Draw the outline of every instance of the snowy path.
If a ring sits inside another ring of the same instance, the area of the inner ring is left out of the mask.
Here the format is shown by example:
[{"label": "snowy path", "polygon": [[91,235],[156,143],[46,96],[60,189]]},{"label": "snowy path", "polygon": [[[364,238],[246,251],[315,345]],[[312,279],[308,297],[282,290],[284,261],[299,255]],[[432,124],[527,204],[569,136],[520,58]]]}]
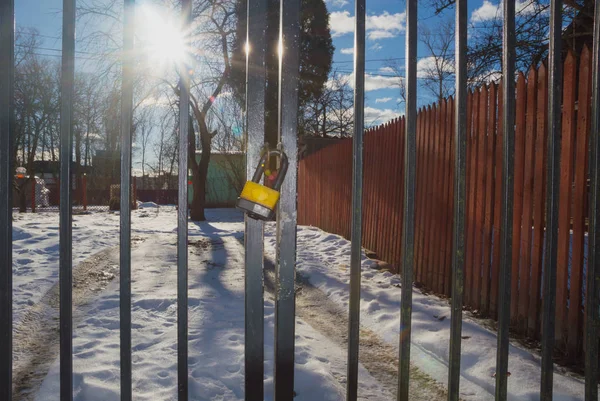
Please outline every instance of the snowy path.
[{"label": "snowy path", "polygon": [[[298,234],[298,272],[309,278],[310,283],[324,293],[344,309],[348,310],[350,242],[343,238],[312,227],[302,227]],[[425,295],[413,286],[412,334],[411,361],[424,373],[446,386],[448,371],[448,354],[450,331],[450,308],[447,300],[430,295]],[[371,329],[397,350],[398,346],[401,281],[399,276],[375,269],[377,263],[363,256],[361,290],[361,326]],[[485,328],[476,321],[463,315],[461,366],[461,398],[468,400],[494,400],[496,352],[497,338],[495,333]],[[508,392],[509,399],[528,400],[539,400],[540,366],[540,357],[514,343],[510,346]],[[555,366],[554,383],[554,401],[584,400],[584,384],[581,378],[572,376],[561,367]],[[273,253],[275,244],[274,230],[270,227],[266,234],[267,238],[266,250]]]},{"label": "snowy path", "polygon": [[[59,262],[59,214],[55,212],[13,214],[13,320],[16,326],[28,308],[38,302],[52,286],[58,282]],[[73,216],[73,267],[92,255],[109,247],[117,246],[119,242],[119,213],[100,212]],[[155,210],[136,210],[132,212],[132,226],[133,236],[175,232],[177,222],[173,207],[162,208],[157,218]],[[213,217],[219,216],[224,213],[214,212]]]},{"label": "snowy path", "polygon": [[[244,299],[243,294],[243,248],[240,244],[240,223],[204,223],[190,230],[189,316],[190,320],[189,339],[190,388],[191,400],[243,400]],[[170,234],[147,238],[133,253],[132,307],[133,325],[133,375],[136,400],[175,400],[176,396],[176,261],[175,235]],[[118,399],[119,385],[118,285],[114,281],[107,290],[89,306],[85,319],[76,327],[74,342],[75,400],[95,401]],[[300,319],[297,319],[296,356],[296,401],[343,400],[346,356],[346,351],[330,341]],[[274,310],[272,300],[265,300],[266,400],[272,399],[273,339]],[[393,397],[361,367],[361,387],[362,399],[387,401]],[[56,360],[36,397],[39,401],[56,400],[58,392],[58,362]]]},{"label": "snowy path", "polygon": [[[347,341],[348,313],[321,291],[310,284],[310,280],[298,273],[296,279],[296,315],[314,327],[320,332],[343,349],[347,349]],[[395,348],[381,339],[375,331],[361,326],[359,361],[392,395],[392,399],[396,399],[398,378],[398,353]],[[445,389],[411,364],[411,378],[409,386],[409,397],[411,401],[444,401],[448,398]],[[267,291],[273,292],[275,288],[275,266],[272,258],[265,258],[265,287]],[[363,396],[368,396],[362,388]]]},{"label": "snowy path", "polygon": [[[47,374],[59,351],[59,287],[58,282],[46,293],[42,299],[25,312],[22,320],[14,327],[13,346],[13,375],[14,391],[13,400],[24,401],[32,401],[35,391],[41,384]],[[118,273],[118,256],[113,248],[108,248],[87,259],[75,267],[73,274],[73,308],[75,312],[73,321],[76,326],[81,319],[81,307],[85,305],[108,285]]]},{"label": "snowy path", "polygon": [[[240,214],[232,210],[208,211],[210,223],[190,224],[190,240],[210,239],[209,256],[200,252],[201,248],[190,247],[190,390],[199,394],[200,399],[240,399],[242,390],[243,326],[243,248],[239,243],[243,230]],[[133,213],[133,235],[144,235],[146,240],[133,254],[134,381],[142,399],[173,399],[175,389],[176,345],[175,249],[176,215],[173,208],[161,208],[159,214],[142,210]],[[79,400],[115,399],[118,389],[118,283],[114,282],[88,307],[83,322],[75,327],[75,383]],[[55,213],[34,215],[18,215],[15,224],[15,323],[58,281],[58,217]],[[309,324],[318,325],[300,314],[297,323],[297,375],[299,398],[319,389],[317,400],[343,399],[346,353],[341,341],[318,333]],[[300,227],[298,235],[298,271],[342,311],[347,311],[348,297],[350,245],[347,240],[312,227]],[[424,294],[414,289],[411,361],[423,372],[441,383],[446,383],[450,309],[446,300]],[[361,321],[363,333],[375,333],[387,350],[397,356],[400,300],[400,277],[374,269],[376,262],[363,258]],[[467,400],[493,399],[497,335],[466,316],[463,326],[461,397]],[[118,214],[99,213],[74,217],[74,258],[75,264],[104,248],[118,244]],[[509,371],[509,398],[523,400],[539,400],[540,357],[517,344],[510,347]],[[583,381],[557,367],[554,379],[555,400],[583,400]],[[267,298],[265,305],[266,318],[265,343],[267,377],[266,388],[272,392],[273,301]],[[384,388],[364,369],[358,377],[362,383],[361,394],[375,393],[374,399],[391,399]],[[57,400],[58,366],[55,362],[43,386],[39,400]],[[274,223],[266,227],[266,252],[274,255]],[[317,380],[316,384],[307,385],[309,378]],[[348,328],[339,326],[339,332],[344,333]]]}]

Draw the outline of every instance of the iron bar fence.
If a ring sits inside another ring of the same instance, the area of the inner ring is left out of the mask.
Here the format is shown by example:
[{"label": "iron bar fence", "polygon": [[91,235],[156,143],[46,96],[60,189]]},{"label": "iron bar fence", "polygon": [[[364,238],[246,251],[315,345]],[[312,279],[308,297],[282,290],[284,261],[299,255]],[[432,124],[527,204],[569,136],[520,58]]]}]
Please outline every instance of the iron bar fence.
[{"label": "iron bar fence", "polygon": [[[501,253],[499,243],[501,222],[503,131],[503,87],[496,82],[465,94],[467,107],[464,111],[466,140],[465,170],[456,167],[455,125],[446,123],[451,120],[460,97],[421,108],[417,118],[417,161],[415,241],[415,281],[429,290],[456,300],[451,288],[455,282],[451,269],[453,236],[444,234],[443,228],[454,223],[458,197],[444,196],[448,187],[454,186],[461,170],[465,175],[465,227],[464,306],[480,315],[497,319],[500,302],[498,287]],[[545,212],[546,163],[548,102],[547,65],[543,63],[517,76],[514,103],[519,105],[519,118],[515,123],[515,158],[522,167],[519,174],[515,171],[513,205],[520,204],[520,212],[514,214],[510,224],[520,241],[511,241],[512,251],[507,258],[518,267],[509,283],[521,283],[511,295],[515,307],[510,309],[510,330],[538,342],[542,337],[542,275],[546,225]],[[561,158],[560,171],[572,168],[572,181],[561,179],[559,197],[570,199],[565,219],[559,221],[559,233],[568,234],[558,242],[557,255],[570,256],[570,260],[559,259],[557,270],[564,278],[557,281],[557,287],[563,287],[555,307],[564,317],[557,332],[556,347],[567,364],[583,358],[585,325],[584,317],[586,277],[592,255],[585,247],[589,244],[588,199],[592,186],[588,180],[587,145],[592,114],[592,52],[585,46],[579,55],[567,52],[564,63],[577,70],[578,79],[563,85],[563,110],[578,109],[570,127],[562,127],[562,138],[567,137],[567,130],[575,130],[578,139]],[[405,167],[401,157],[404,153],[405,118],[398,118],[380,126],[368,129],[365,136],[365,156],[363,216],[363,246],[391,265],[396,272],[401,273],[403,248],[398,240],[402,227],[403,195],[398,198],[397,188],[403,185]],[[299,224],[315,226],[350,238],[351,139],[344,139],[302,159],[299,165]],[[385,174],[374,160],[386,160]],[[447,138],[454,153],[448,152]],[[384,227],[390,221],[391,229]]]},{"label": "iron bar fence", "polygon": [[462,314],[464,290],[464,273],[466,246],[465,242],[466,212],[466,165],[467,135],[467,72],[466,54],[467,46],[467,0],[457,0],[455,13],[456,29],[455,47],[456,51],[456,86],[454,138],[454,170],[449,170],[454,172],[454,205],[452,246],[451,311],[451,331],[449,357],[448,401],[459,401],[462,327]]},{"label": "iron bar fence", "polygon": [[15,13],[13,0],[1,0],[0,5],[0,54],[4,55],[0,59],[0,399],[5,400],[11,399],[12,387],[12,323],[13,317],[12,306],[12,220],[13,152],[14,138],[12,134],[14,127],[13,107],[14,103],[14,45],[15,35],[13,22]]},{"label": "iron bar fence", "polygon": [[277,289],[275,303],[275,347],[274,400],[292,400],[294,396],[295,310],[295,277],[297,232],[297,186],[298,152],[297,140],[298,134],[298,103],[297,90],[299,82],[301,5],[300,0],[280,0],[280,42],[279,75],[279,126],[280,146],[286,154],[289,162],[287,173],[280,191],[281,195],[278,206],[276,272]]},{"label": "iron bar fence", "polygon": [[600,168],[600,1],[596,0],[592,62],[592,84],[591,125],[589,141],[589,165],[590,187],[589,222],[589,234],[587,284],[587,296],[585,342],[586,351],[585,356],[585,400],[598,400],[598,326],[599,322],[598,309],[598,292],[600,288],[600,269],[598,269],[598,259],[600,255],[600,227],[598,223],[600,216],[600,176],[597,172]]},{"label": "iron bar fence", "polygon": [[361,276],[362,234],[363,172],[363,160],[364,146],[363,142],[364,130],[365,44],[366,20],[366,0],[356,0],[355,5],[354,68],[354,132],[352,142],[352,189],[351,230],[350,290],[348,329],[348,363],[347,370],[346,401],[356,401],[358,394],[359,337],[360,333],[360,298]]},{"label": "iron bar fence", "polygon": [[592,76],[592,86],[591,125],[589,141],[589,165],[590,187],[589,216],[589,253],[587,279],[587,297],[585,343],[586,348],[585,363],[585,400],[598,400],[598,388],[597,384],[598,372],[598,352],[599,318],[598,314],[600,282],[600,270],[597,265],[600,251],[600,227],[598,223],[600,216],[600,176],[598,172],[600,168],[600,1],[596,0],[595,5],[595,18],[593,39]]},{"label": "iron bar fence", "polygon": [[511,271],[514,267],[511,263],[513,227],[513,207],[514,182],[515,120],[515,84],[513,79],[515,72],[516,43],[515,34],[515,3],[511,1],[504,1],[503,6],[503,42],[502,57],[503,79],[502,83],[503,89],[502,105],[503,113],[503,134],[501,201],[500,249],[499,282],[498,341],[497,354],[495,399],[500,400],[507,400],[507,384],[509,337],[509,326],[511,303]]},{"label": "iron bar fence", "polygon": [[69,401],[73,399],[72,393],[73,383],[72,338],[73,334],[72,319],[72,225],[72,194],[70,178],[72,176],[73,122],[73,109],[75,70],[75,21],[76,5],[75,0],[63,0],[63,7],[61,86],[60,133],[60,177],[64,178],[60,182],[60,194],[61,198],[59,224],[60,231],[59,244],[60,253],[59,262],[59,280],[60,318],[59,322],[60,332],[60,401]]},{"label": "iron bar fence", "polygon": [[562,1],[555,0],[551,4],[550,26],[549,77],[548,84],[549,90],[548,107],[547,162],[546,215],[546,243],[544,257],[544,288],[542,325],[543,323],[542,350],[542,371],[540,395],[543,401],[552,401],[553,369],[553,354],[555,338],[555,322],[557,274],[557,259],[559,203],[561,132],[561,95],[562,81],[561,77]]},{"label": "iron bar fence", "polygon": [[[245,223],[245,343],[245,392],[247,400],[264,400],[263,378],[264,374],[264,270],[263,249],[264,231],[263,222],[245,216]],[[251,178],[260,159],[260,153],[264,143],[265,123],[265,97],[266,73],[265,69],[266,47],[266,31],[268,0],[248,0],[246,19],[247,23],[246,56],[246,105],[245,109],[246,117],[246,176]]]},{"label": "iron bar fence", "polygon": [[[179,77],[179,88],[180,92],[179,101],[179,156],[178,171],[178,200],[177,223],[177,351],[178,371],[177,378],[178,400],[187,401],[189,397],[188,343],[188,176],[188,167],[189,143],[188,138],[190,126],[190,68],[186,63],[180,66]],[[184,44],[191,42],[190,33],[192,18],[192,0],[182,0],[182,18],[185,37]],[[189,45],[184,47],[188,49]]]},{"label": "iron bar fence", "polygon": [[407,24],[406,47],[406,107],[404,157],[404,204],[402,240],[403,255],[402,260],[402,283],[399,345],[399,367],[397,401],[409,400],[410,359],[412,302],[412,286],[414,279],[414,256],[415,242],[414,235],[415,223],[416,149],[417,97],[417,0],[407,0],[406,5]]}]

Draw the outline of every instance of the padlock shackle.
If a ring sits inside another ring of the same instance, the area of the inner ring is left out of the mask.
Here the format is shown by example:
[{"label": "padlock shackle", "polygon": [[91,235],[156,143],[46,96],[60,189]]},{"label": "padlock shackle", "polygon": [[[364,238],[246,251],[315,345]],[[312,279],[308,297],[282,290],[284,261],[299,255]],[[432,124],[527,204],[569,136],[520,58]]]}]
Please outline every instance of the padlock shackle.
[{"label": "padlock shackle", "polygon": [[281,165],[275,182],[273,186],[274,189],[279,190],[282,184],[288,169],[288,159],[286,154],[282,151],[275,149],[273,150],[269,150],[264,152],[256,169],[253,176],[252,181],[259,182],[264,172],[264,167],[267,163],[271,156],[278,156],[280,160]]},{"label": "padlock shackle", "polygon": [[287,172],[288,168],[288,160],[287,156],[283,151],[277,150],[276,151],[280,157],[280,164],[281,162],[280,168],[278,172],[276,180],[273,186],[273,188],[279,191]]}]

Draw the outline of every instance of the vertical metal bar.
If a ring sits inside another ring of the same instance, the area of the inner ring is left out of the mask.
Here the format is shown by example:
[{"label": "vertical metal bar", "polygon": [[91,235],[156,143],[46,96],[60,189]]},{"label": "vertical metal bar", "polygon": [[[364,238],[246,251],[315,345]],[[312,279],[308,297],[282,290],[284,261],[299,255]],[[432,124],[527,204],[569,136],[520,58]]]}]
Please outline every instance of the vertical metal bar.
[{"label": "vertical metal bar", "polygon": [[60,397],[61,401],[72,401],[72,279],[72,175],[71,171],[73,142],[72,128],[73,120],[73,113],[75,46],[75,17],[76,7],[75,0],[63,0],[62,52],[61,83],[60,138],[60,213],[59,224],[60,234],[59,238],[60,258],[59,279],[60,317]]},{"label": "vertical metal bar", "polygon": [[365,43],[366,0],[355,0],[354,69],[354,118],[352,196],[351,223],[351,253],[350,276],[349,322],[348,331],[347,401],[353,401],[357,400],[358,381],[360,310],[362,234],[363,173],[363,147],[364,125]]},{"label": "vertical metal bar", "polygon": [[122,60],[121,124],[121,172],[120,195],[120,347],[121,369],[121,401],[130,401],[132,397],[131,326],[131,184],[132,137],[133,79],[134,57],[133,53],[134,33],[134,0],[124,0],[124,30]]},{"label": "vertical metal bar", "polygon": [[280,191],[281,195],[277,217],[277,257],[276,280],[277,284],[275,312],[275,358],[274,381],[275,400],[294,400],[294,359],[295,337],[295,292],[294,288],[295,276],[297,234],[297,171],[298,167],[297,136],[298,93],[300,48],[300,0],[280,0],[279,70],[279,127],[280,143],[287,155],[289,164],[286,177]]},{"label": "vertical metal bar", "polygon": [[407,25],[406,32],[406,114],[404,204],[403,231],[402,282],[399,349],[399,372],[397,397],[398,401],[409,399],[410,350],[411,336],[412,294],[414,259],[414,225],[415,203],[416,154],[417,88],[417,4],[417,0],[406,0]]},{"label": "vertical metal bar", "polygon": [[555,323],[557,260],[557,247],[560,177],[560,159],[562,76],[561,38],[562,30],[562,0],[551,0],[549,59],[549,76],[548,123],[547,158],[546,231],[545,251],[543,272],[544,278],[543,307],[542,365],[540,399],[550,401],[552,400],[553,386],[553,352],[555,336]]},{"label": "vertical metal bar", "polygon": [[[263,241],[264,237],[263,222],[246,216],[245,221],[245,379],[245,400],[263,401],[264,395],[263,377],[264,371],[264,281],[263,271],[264,261],[263,256],[264,246]],[[260,153],[264,142],[265,128],[265,87],[266,83],[265,68],[266,46],[266,18],[268,7],[268,0],[248,0],[247,13],[247,35],[246,50],[247,54],[246,71],[246,80],[247,176],[251,177],[260,158]]]},{"label": "vertical metal bar", "polygon": [[503,54],[502,58],[503,78],[502,82],[503,88],[502,95],[503,119],[502,123],[503,131],[502,173],[500,247],[500,272],[499,295],[497,361],[496,369],[496,383],[495,400],[507,400],[507,384],[511,290],[512,235],[513,217],[514,170],[515,112],[515,59],[516,55],[515,42],[515,1],[504,1],[503,36]]},{"label": "vertical metal bar", "polygon": [[13,150],[14,140],[13,136],[14,118],[13,110],[14,92],[14,0],[1,0],[0,5],[0,54],[4,55],[0,59],[0,400],[12,400],[12,255],[12,197],[13,167]]},{"label": "vertical metal bar", "polygon": [[600,269],[597,265],[600,257],[600,226],[598,222],[600,218],[600,176],[598,172],[600,168],[600,0],[596,0],[595,5],[594,31],[593,38],[591,127],[589,142],[590,149],[589,162],[590,188],[589,215],[589,225],[586,304],[585,309],[586,316],[585,345],[585,401],[598,400],[598,389],[597,385],[598,371],[598,357],[599,309]]},{"label": "vertical metal bar", "polygon": [[448,401],[459,401],[461,349],[462,313],[464,286],[464,272],[466,248],[465,240],[466,214],[466,186],[467,110],[467,83],[466,79],[467,67],[466,61],[467,51],[467,0],[456,0],[456,24],[455,52],[456,66],[455,132],[454,179],[454,215],[452,265],[451,325],[449,360],[448,393]]},{"label": "vertical metal bar", "polygon": [[[178,175],[178,222],[177,255],[177,323],[178,387],[178,401],[188,401],[188,273],[188,170],[189,144],[188,137],[190,128],[190,80],[189,67],[185,61],[179,67],[180,84],[179,114],[179,152]],[[181,0],[184,28],[186,39],[190,33],[192,14],[192,5],[191,0]],[[196,154],[194,148],[192,154]]]}]

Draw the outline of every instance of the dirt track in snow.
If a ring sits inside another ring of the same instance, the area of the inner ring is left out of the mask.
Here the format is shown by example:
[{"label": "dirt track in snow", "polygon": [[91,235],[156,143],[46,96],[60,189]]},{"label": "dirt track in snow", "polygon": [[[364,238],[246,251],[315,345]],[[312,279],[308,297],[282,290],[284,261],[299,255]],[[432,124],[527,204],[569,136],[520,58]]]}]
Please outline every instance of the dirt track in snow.
[{"label": "dirt track in snow", "polygon": [[[297,273],[296,278],[296,315],[342,348],[347,348],[348,313],[328,298],[326,294],[311,285],[308,280]],[[377,380],[395,397],[397,393],[398,375],[398,353],[395,348],[386,343],[374,332],[361,326],[360,337],[360,347],[359,358],[360,362],[369,372]],[[444,401],[448,398],[445,388],[415,367],[411,365],[410,375],[409,396],[410,401]],[[265,288],[274,297],[275,281],[275,266],[273,260],[265,257]]]},{"label": "dirt track in snow", "polygon": [[[52,364],[59,355],[59,286],[57,282],[43,297],[26,312],[22,320],[15,326],[13,338],[13,401],[29,401],[33,400]],[[84,306],[106,287],[112,280],[118,276],[119,264],[119,248],[107,248],[93,255],[77,265],[73,270],[73,327],[76,327],[84,313]],[[141,240],[135,237],[132,242],[133,246]]]},{"label": "dirt track in snow", "polygon": [[[14,361],[13,380],[14,390],[13,401],[32,401],[52,364],[59,354],[59,287],[57,282],[40,301],[31,307],[22,320],[15,328],[13,342]],[[298,274],[296,280],[296,315],[342,348],[347,347],[347,311],[343,310],[322,292],[311,285],[307,279]],[[75,328],[83,313],[85,305],[96,295],[104,289],[109,282],[118,276],[118,249],[108,248],[97,253],[75,267],[73,273],[73,325]],[[398,361],[396,349],[383,341],[376,333],[363,327],[360,336],[360,363],[391,393],[396,395]],[[427,401],[446,400],[445,388],[433,380],[415,367],[411,365],[410,400]],[[275,281],[274,264],[271,259],[265,258],[265,288],[270,295],[274,295]],[[341,384],[345,385],[345,378],[340,378]]]}]

